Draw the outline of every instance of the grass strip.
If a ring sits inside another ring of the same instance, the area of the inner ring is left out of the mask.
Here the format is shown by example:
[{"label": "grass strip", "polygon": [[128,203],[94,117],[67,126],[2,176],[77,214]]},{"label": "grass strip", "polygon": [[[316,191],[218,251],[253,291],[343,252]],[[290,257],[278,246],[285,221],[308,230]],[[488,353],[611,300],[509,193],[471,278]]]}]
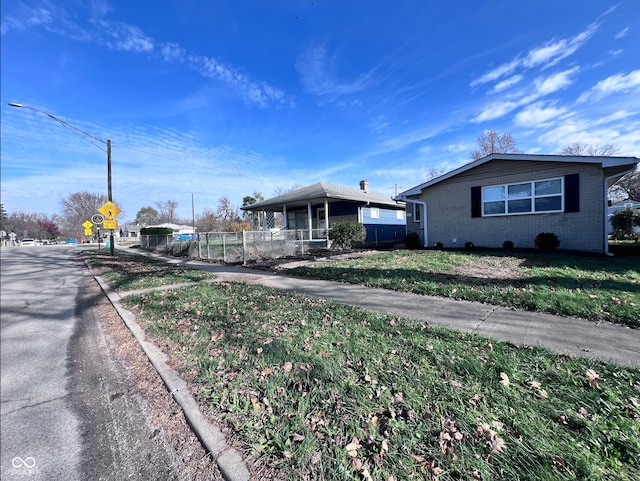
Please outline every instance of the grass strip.
[{"label": "grass strip", "polygon": [[171,264],[135,253],[116,250],[114,256],[110,256],[107,250],[84,250],[79,253],[92,268],[97,270],[115,291],[124,291],[163,286],[189,282],[194,282],[216,278],[214,274],[192,269],[187,267]]},{"label": "grass strip", "polygon": [[524,347],[426,325],[416,321],[242,283],[220,283],[128,296],[124,301],[158,345],[165,346],[185,377],[193,382],[200,405],[232,430],[232,435],[253,461],[275,467],[280,479],[313,480],[402,480],[406,479],[615,480],[640,479],[640,370],[600,362],[557,355],[545,349]]}]

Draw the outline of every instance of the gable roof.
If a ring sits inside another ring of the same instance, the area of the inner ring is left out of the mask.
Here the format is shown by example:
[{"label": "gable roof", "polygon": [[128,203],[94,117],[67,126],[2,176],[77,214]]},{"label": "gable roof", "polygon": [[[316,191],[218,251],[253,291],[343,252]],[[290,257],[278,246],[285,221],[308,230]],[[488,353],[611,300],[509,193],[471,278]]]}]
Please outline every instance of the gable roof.
[{"label": "gable roof", "polygon": [[404,208],[404,204],[400,204],[391,197],[386,195],[329,183],[321,182],[256,203],[241,207],[242,210],[266,210],[284,205],[303,205],[310,201],[324,199],[343,200],[367,204],[367,203],[387,206],[391,207]]},{"label": "gable roof", "polygon": [[522,154],[500,154],[496,153],[484,157],[466,164],[460,167],[403,192],[398,195],[395,199],[402,199],[406,196],[419,195],[423,189],[465,172],[488,162],[495,160],[552,162],[601,164],[602,168],[619,167],[621,172],[629,171],[638,163],[640,159],[633,157],[580,156],[552,155]]}]

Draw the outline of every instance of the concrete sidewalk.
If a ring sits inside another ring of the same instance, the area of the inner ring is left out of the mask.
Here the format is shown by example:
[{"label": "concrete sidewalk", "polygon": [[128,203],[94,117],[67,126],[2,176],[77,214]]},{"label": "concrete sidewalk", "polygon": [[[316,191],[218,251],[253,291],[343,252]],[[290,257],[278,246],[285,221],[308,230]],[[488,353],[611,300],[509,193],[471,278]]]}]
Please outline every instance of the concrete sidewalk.
[{"label": "concrete sidewalk", "polygon": [[640,330],[606,322],[597,322],[536,312],[522,311],[479,303],[412,294],[327,281],[305,279],[235,266],[227,266],[139,252],[165,261],[214,273],[224,280],[242,281],[266,286],[295,293],[318,297],[371,310],[389,313],[496,339],[508,340],[520,345],[543,346],[561,354],[594,358],[627,366],[640,367]]}]

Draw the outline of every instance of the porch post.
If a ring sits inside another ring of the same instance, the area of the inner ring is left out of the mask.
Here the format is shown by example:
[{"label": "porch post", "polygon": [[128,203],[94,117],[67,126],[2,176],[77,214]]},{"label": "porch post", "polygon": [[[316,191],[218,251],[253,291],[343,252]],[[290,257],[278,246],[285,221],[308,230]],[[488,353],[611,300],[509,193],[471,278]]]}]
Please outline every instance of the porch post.
[{"label": "porch post", "polygon": [[325,236],[326,240],[326,247],[329,248],[329,234],[328,236],[329,229],[329,206],[328,199],[325,198],[324,204],[325,224],[326,232]]},{"label": "porch post", "polygon": [[309,238],[310,242],[313,238],[313,227],[312,220],[313,222],[312,213],[311,202],[308,202],[308,220]]},{"label": "porch post", "polygon": [[288,230],[288,225],[287,212],[286,203],[283,207],[283,214],[284,218],[283,223],[284,229],[285,231]]}]

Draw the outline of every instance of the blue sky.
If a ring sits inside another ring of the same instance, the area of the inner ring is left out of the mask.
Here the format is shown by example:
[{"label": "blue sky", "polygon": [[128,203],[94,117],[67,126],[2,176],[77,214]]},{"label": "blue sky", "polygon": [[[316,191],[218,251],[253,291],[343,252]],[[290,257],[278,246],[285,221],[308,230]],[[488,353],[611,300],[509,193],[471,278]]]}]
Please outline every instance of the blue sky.
[{"label": "blue sky", "polygon": [[7,212],[60,213],[60,200],[73,192],[107,193],[106,153],[44,115],[30,110],[8,107],[10,101],[40,108],[99,138],[112,140],[113,198],[123,211],[118,220],[133,219],[140,208],[167,200],[179,202],[178,215],[190,219],[192,194],[197,214],[206,208],[214,209],[223,195],[239,206],[243,197],[259,190],[267,199],[278,190],[322,181],[355,187],[366,178],[371,190],[391,196],[425,181],[434,169],[449,170],[468,162],[478,136],[487,129],[510,132],[523,152],[553,154],[569,143],[617,144],[620,155],[640,156],[640,2],[636,0],[440,1],[419,0],[391,1],[297,0],[268,1],[168,0],[163,1],[1,0],[1,198]]}]

